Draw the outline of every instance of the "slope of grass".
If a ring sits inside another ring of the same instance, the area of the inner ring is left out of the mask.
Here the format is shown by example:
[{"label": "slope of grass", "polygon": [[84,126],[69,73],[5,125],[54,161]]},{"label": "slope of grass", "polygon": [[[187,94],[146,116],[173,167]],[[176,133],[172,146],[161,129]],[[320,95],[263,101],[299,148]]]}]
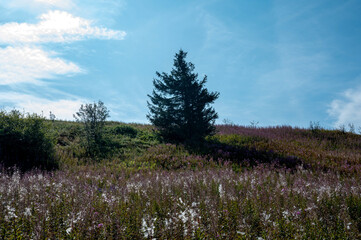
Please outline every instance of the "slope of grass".
[{"label": "slope of grass", "polygon": [[271,151],[286,156],[292,156],[301,160],[304,165],[316,169],[330,170],[348,174],[359,174],[361,170],[361,136],[357,134],[344,132],[337,130],[325,130],[321,129],[315,130],[303,129],[288,127],[256,128],[251,128],[236,126],[218,126],[219,134],[214,137],[221,141],[230,143],[232,145],[239,145],[266,151]]},{"label": "slope of grass", "polygon": [[42,172],[34,170],[25,174],[1,172],[0,177],[0,236],[4,239],[185,239],[361,239],[361,176],[360,172],[361,136],[340,131],[299,129],[290,127],[254,128],[235,126],[217,126],[218,134],[207,139],[207,143],[197,149],[191,149],[185,146],[163,143],[158,139],[152,126],[114,122],[107,123],[106,130],[107,143],[111,150],[106,158],[93,160],[85,158],[82,143],[82,126],[77,123],[56,121],[51,123],[57,140],[56,155],[61,168],[53,172]]}]

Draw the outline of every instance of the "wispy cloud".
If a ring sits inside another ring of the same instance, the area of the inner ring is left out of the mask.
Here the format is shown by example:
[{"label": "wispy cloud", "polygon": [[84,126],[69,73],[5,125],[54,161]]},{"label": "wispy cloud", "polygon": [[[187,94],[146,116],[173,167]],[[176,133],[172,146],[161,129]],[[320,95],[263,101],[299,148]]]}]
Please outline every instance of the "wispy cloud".
[{"label": "wispy cloud", "polygon": [[[8,10],[8,17],[16,11],[25,12],[38,15],[36,22],[8,22],[0,25],[0,70],[0,104],[0,108],[10,109],[15,108],[30,112],[47,115],[51,111],[60,119],[71,120],[81,104],[88,101],[83,98],[71,95],[57,90],[49,84],[45,84],[47,79],[51,79],[87,72],[84,68],[73,62],[60,57],[61,52],[57,47],[58,42],[69,44],[76,41],[92,39],[105,39],[122,40],[127,34],[123,31],[110,29],[102,26],[86,14],[85,18],[77,16],[80,7],[84,13],[84,6],[77,6],[78,0],[13,0],[11,1],[0,1],[0,6]],[[54,95],[38,96],[41,91],[49,93],[57,93]],[[32,86],[36,86],[36,92]],[[6,92],[5,89],[12,89]]]},{"label": "wispy cloud", "polygon": [[67,75],[82,72],[81,68],[72,62],[68,62],[58,57],[54,57],[55,53],[46,52],[40,48],[27,46],[21,47],[14,47],[10,46],[5,48],[0,48],[0,85],[9,85],[23,83],[41,84],[43,79],[49,79],[53,78],[57,75]]},{"label": "wispy cloud", "polygon": [[[48,12],[39,16],[40,21],[35,24],[13,22],[0,25],[0,44],[4,44],[9,46],[0,49],[0,85],[7,85],[23,83],[41,84],[43,79],[48,79],[53,78],[58,75],[67,75],[76,73],[85,72],[76,64],[57,57],[55,53],[44,50],[40,45],[51,42],[55,43],[79,41],[91,38],[110,39],[115,39],[120,40],[124,38],[126,32],[93,26],[93,22],[79,17],[75,17],[69,13],[57,10]],[[40,0],[50,4],[55,4],[61,1],[49,0]]]},{"label": "wispy cloud", "polygon": [[74,5],[72,1],[73,0],[32,0],[36,3],[45,4],[43,5],[48,5],[61,8],[69,8],[69,7]]},{"label": "wispy cloud", "polygon": [[[80,105],[88,101],[85,99],[75,97],[70,99],[50,100],[45,98],[37,97],[32,95],[15,92],[0,92],[0,102],[4,103],[8,106],[11,105],[16,109],[23,110],[26,112],[33,113],[42,114],[46,117],[49,115],[50,111],[55,115],[57,119],[68,120],[73,120],[73,114],[79,110]],[[0,105],[0,108],[4,108],[11,111],[11,108]]]},{"label": "wispy cloud", "polygon": [[4,1],[0,3],[0,5],[8,9],[19,9],[24,8],[28,10],[29,11],[36,11],[34,12],[42,11],[45,9],[55,8],[60,9],[70,9],[76,6],[73,0],[13,0],[9,1]]},{"label": "wispy cloud", "polygon": [[93,26],[91,21],[79,17],[75,17],[69,13],[57,10],[55,11],[50,11],[44,14],[39,17],[40,21],[36,24],[20,23],[13,22],[0,25],[0,43],[7,44],[30,43],[64,42],[69,42],[83,40],[89,38],[114,39],[122,40],[126,34],[124,31],[111,30],[106,28]]},{"label": "wispy cloud", "polygon": [[336,99],[332,101],[329,107],[328,112],[330,116],[336,119],[334,126],[336,127],[341,125],[354,124],[361,127],[361,86],[355,89],[349,89],[345,91],[342,95],[340,99]]}]

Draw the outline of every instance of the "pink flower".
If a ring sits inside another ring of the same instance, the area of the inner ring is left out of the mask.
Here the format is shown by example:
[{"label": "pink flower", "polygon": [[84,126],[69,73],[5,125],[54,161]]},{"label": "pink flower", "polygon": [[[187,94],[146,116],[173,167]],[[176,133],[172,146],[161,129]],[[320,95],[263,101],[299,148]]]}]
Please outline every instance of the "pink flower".
[{"label": "pink flower", "polygon": [[98,224],[97,228],[98,227],[99,228],[103,227],[103,224],[102,223]]}]

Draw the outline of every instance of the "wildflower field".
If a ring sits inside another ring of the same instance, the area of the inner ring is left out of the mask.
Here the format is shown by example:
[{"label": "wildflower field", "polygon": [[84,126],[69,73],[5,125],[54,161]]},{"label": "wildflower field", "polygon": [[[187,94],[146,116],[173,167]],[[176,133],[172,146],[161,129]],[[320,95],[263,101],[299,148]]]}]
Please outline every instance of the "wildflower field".
[{"label": "wildflower field", "polygon": [[109,122],[106,127],[109,150],[108,156],[93,160],[85,157],[81,140],[82,126],[75,122],[50,122],[56,142],[55,156],[60,167],[53,171],[34,170],[22,172],[12,168],[2,168],[0,176],[0,239],[361,239],[361,135],[338,130],[304,129],[286,127],[261,128],[226,125],[217,126],[217,134],[208,138],[204,146],[194,149],[179,145],[161,143],[157,138],[152,126]]}]

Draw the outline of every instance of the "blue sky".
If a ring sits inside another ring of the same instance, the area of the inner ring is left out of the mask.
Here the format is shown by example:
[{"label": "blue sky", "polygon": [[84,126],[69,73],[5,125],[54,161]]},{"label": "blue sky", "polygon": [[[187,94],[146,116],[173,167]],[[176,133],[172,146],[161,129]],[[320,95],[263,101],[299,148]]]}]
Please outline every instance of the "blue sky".
[{"label": "blue sky", "polygon": [[180,1],[148,0],[0,0],[0,108],[7,109],[15,108],[29,112],[43,113],[47,117],[51,110],[58,119],[73,120],[72,115],[79,109],[80,104],[102,100],[109,109],[112,120],[147,123],[147,95],[153,90],[152,81],[156,72],[171,72],[174,54],[181,48],[189,53],[187,60],[193,62],[200,76],[208,75],[207,89],[221,93],[214,106],[219,115],[218,124],[227,119],[236,124],[248,125],[252,121],[259,122],[259,126],[289,125],[307,127],[311,121],[319,121],[322,126],[331,128],[352,123],[357,127],[361,124],[361,2],[357,0],[352,1],[320,0],[291,1],[285,0],[264,1],[234,0],[186,0]]}]

